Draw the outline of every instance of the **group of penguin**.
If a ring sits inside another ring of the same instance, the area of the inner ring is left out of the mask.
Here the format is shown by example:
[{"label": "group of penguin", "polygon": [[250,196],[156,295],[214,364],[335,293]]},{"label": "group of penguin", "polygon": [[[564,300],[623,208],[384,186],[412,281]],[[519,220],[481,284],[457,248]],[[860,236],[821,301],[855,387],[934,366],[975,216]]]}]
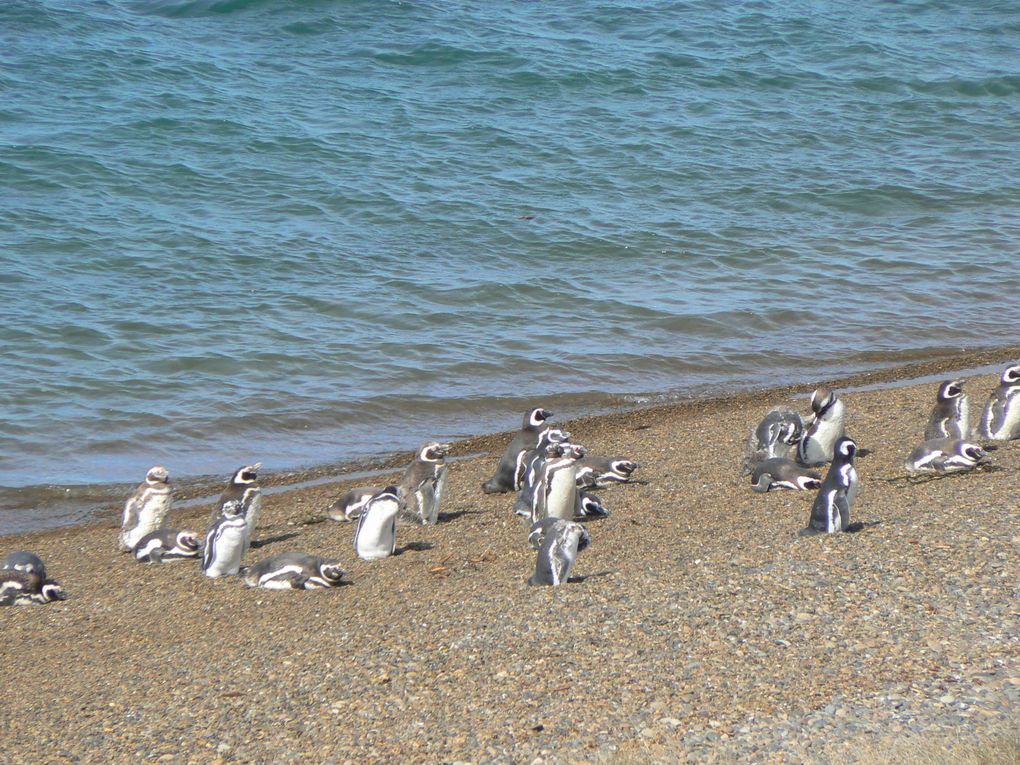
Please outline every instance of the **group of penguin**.
[{"label": "group of penguin", "polygon": [[[750,475],[752,488],[759,493],[774,489],[817,490],[808,525],[801,533],[805,535],[858,531],[864,524],[850,522],[851,509],[859,489],[859,478],[853,461],[858,452],[856,443],[845,434],[845,406],[831,390],[821,388],[814,391],[811,400],[811,419],[806,425],[797,411],[787,408],[775,408],[768,413],[750,435],[744,473]],[[924,441],[912,451],[904,464],[908,475],[947,474],[972,470],[991,462],[987,453],[996,446],[972,441],[968,399],[963,389],[964,381],[956,379],[941,383],[924,432]],[[978,437],[990,441],[1020,439],[1020,365],[1012,365],[1003,372],[985,407],[977,431]],[[812,468],[831,463],[824,479]]]},{"label": "group of penguin", "polygon": [[[556,586],[568,581],[578,553],[590,544],[590,535],[583,522],[609,513],[592,490],[630,481],[639,464],[631,459],[595,457],[570,439],[570,434],[547,423],[552,413],[538,406],[525,414],[521,427],[504,450],[494,475],[481,485],[485,494],[518,492],[512,511],[528,521],[528,542],[536,551],[535,569],[528,584]],[[248,586],[272,589],[320,589],[341,585],[345,574],[337,560],[301,552],[283,552],[243,567],[261,513],[260,462],[237,469],[211,512],[206,535],[162,526],[174,498],[167,469],[155,465],[125,505],[117,547],[146,563],[200,558],[203,572],[211,578],[239,575]],[[852,524],[849,517],[860,483],[853,461],[859,449],[846,434],[844,403],[830,390],[821,387],[812,394],[810,420],[805,424],[798,412],[787,407],[770,410],[750,434],[744,472],[756,493],[774,489],[817,490],[805,535],[859,530],[863,524]],[[353,545],[359,558],[372,562],[395,553],[398,520],[428,525],[438,523],[447,474],[450,444],[432,442],[422,445],[396,485],[356,487],[346,491],[327,508],[327,516],[338,521],[357,521]],[[956,473],[987,465],[992,445],[972,441],[968,399],[961,379],[942,382],[921,443],[904,463],[909,475]],[[43,561],[31,552],[15,551],[0,562],[0,606],[45,603],[66,598],[64,590],[48,576]],[[985,407],[976,434],[987,442],[1020,439],[1020,364],[1007,367]],[[831,463],[824,480],[813,468]]]}]

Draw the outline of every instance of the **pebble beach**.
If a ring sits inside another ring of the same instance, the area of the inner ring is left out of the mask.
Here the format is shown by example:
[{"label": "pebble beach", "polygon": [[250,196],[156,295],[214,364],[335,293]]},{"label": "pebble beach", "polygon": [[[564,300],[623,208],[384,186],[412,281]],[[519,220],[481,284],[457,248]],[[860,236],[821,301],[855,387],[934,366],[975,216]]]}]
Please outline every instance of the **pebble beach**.
[{"label": "pebble beach", "polygon": [[[855,762],[913,741],[957,743],[1017,729],[1020,700],[1020,441],[1000,444],[988,469],[950,477],[907,480],[902,460],[921,439],[938,383],[909,381],[1020,359],[1020,348],[1003,348],[828,382],[848,406],[848,432],[868,454],[856,462],[863,486],[852,516],[867,525],[858,533],[803,538],[814,492],[753,493],[741,469],[748,432],[771,407],[784,403],[806,413],[812,385],[774,388],[572,420],[553,420],[596,454],[639,460],[634,483],[598,491],[611,515],[587,523],[593,544],[578,556],[571,583],[558,587],[528,587],[535,563],[524,522],[511,514],[513,496],[482,494],[509,432],[456,443],[439,525],[399,527],[397,556],[370,564],[356,559],[351,544],[353,526],[325,519],[326,505],[350,484],[328,483],[266,495],[251,561],[291,549],[338,557],[351,583],[333,590],[300,592],[247,589],[239,579],[207,580],[192,560],[145,566],[116,551],[116,521],[0,538],[0,554],[19,548],[38,552],[70,598],[49,605],[0,609],[1,759],[13,763],[516,763]],[[974,422],[997,381],[997,374],[966,378]],[[205,506],[172,510],[168,525],[204,531]]]}]

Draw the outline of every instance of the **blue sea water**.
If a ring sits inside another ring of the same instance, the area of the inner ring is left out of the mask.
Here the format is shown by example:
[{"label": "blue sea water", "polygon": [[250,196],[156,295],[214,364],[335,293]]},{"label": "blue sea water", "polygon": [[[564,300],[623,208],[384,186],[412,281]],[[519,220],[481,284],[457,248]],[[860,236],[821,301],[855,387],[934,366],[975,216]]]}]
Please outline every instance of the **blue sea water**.
[{"label": "blue sea water", "polygon": [[1020,318],[1020,16],[1008,2],[595,2],[310,0],[4,0],[0,16],[0,486],[22,488],[0,496],[0,531],[62,517],[51,485],[100,496],[103,484],[139,481],[150,464],[164,463],[175,476],[222,475],[259,458],[272,471],[410,449],[423,440],[513,428],[532,402],[575,414],[623,402],[825,377],[973,347],[1014,343]]}]

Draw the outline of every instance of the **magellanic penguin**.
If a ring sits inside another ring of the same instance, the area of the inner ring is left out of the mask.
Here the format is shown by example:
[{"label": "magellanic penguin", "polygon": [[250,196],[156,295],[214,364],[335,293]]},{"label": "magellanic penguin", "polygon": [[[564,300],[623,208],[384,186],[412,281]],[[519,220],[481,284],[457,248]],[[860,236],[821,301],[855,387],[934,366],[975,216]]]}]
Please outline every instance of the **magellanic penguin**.
[{"label": "magellanic penguin", "polygon": [[850,514],[859,486],[859,480],[853,462],[857,449],[855,442],[847,437],[841,437],[836,442],[832,461],[826,476],[813,503],[808,527],[801,532],[802,535],[843,532],[851,529]]},{"label": "magellanic penguin", "polygon": [[913,450],[905,463],[905,468],[910,475],[930,473],[942,474],[969,471],[990,462],[989,455],[981,446],[962,439],[943,438],[928,440]]},{"label": "magellanic penguin", "polygon": [[534,481],[535,473],[546,457],[547,448],[551,445],[564,443],[569,441],[571,436],[569,432],[550,427],[541,434],[535,446],[520,455],[517,461],[513,483],[515,491],[519,491],[526,483]]},{"label": "magellanic penguin", "polygon": [[744,475],[751,473],[755,466],[766,460],[775,458],[796,459],[804,428],[802,419],[799,413],[789,408],[774,408],[768,412],[762,420],[750,434],[745,462]]},{"label": "magellanic penguin", "polygon": [[944,381],[939,387],[935,405],[927,423],[924,435],[925,441],[948,438],[953,439],[965,439],[969,437],[970,430],[969,419],[969,401],[963,389],[964,382],[960,380]]},{"label": "magellanic penguin", "polygon": [[573,521],[550,517],[541,520],[532,525],[529,536],[529,542],[537,551],[535,572],[528,581],[529,585],[555,586],[567,582],[578,553],[590,544],[590,537],[583,525]]},{"label": "magellanic penguin", "polygon": [[340,586],[344,572],[338,561],[300,552],[291,552],[278,553],[256,563],[241,572],[244,583],[250,587],[259,587],[269,589],[320,589]]},{"label": "magellanic penguin", "polygon": [[0,570],[14,570],[36,575],[42,579],[46,579],[46,572],[45,565],[40,557],[33,553],[25,551],[13,551],[6,556],[0,566]]},{"label": "magellanic penguin", "polygon": [[203,538],[195,531],[169,529],[163,528],[149,533],[140,539],[136,545],[133,552],[136,559],[141,562],[160,563],[164,561],[199,557]]},{"label": "magellanic penguin", "polygon": [[570,444],[565,442],[548,442],[543,439],[544,445],[541,450],[529,450],[528,455],[524,461],[521,483],[513,510],[516,514],[529,518],[533,522],[539,518],[545,517],[545,503],[546,497],[544,467],[547,463],[561,458]]},{"label": "magellanic penguin", "polygon": [[347,522],[355,520],[359,517],[370,500],[385,488],[378,486],[360,486],[348,490],[343,493],[327,508],[327,514],[332,520]]},{"label": "magellanic penguin", "polygon": [[614,458],[601,457],[586,453],[578,462],[576,468],[576,477],[578,488],[606,488],[614,484],[630,482],[633,472],[641,466],[638,462],[620,457]]},{"label": "magellanic penguin", "polygon": [[814,391],[811,400],[813,416],[804,433],[798,448],[798,461],[805,465],[811,466],[820,465],[830,461],[834,458],[834,450],[836,442],[845,435],[845,411],[843,403],[833,392],[825,388],[819,388]]},{"label": "magellanic penguin", "polygon": [[993,440],[1012,440],[1020,438],[1020,365],[1009,366],[1002,374],[999,386],[991,395],[983,413],[980,435]]},{"label": "magellanic penguin", "polygon": [[822,483],[820,474],[804,467],[793,460],[784,458],[771,458],[757,464],[752,471],[751,478],[752,489],[757,492],[764,493],[773,489],[782,488],[796,490],[812,490],[820,488]]},{"label": "magellanic penguin", "polygon": [[435,442],[430,442],[419,449],[414,460],[405,471],[398,487],[398,494],[402,501],[402,508],[406,517],[424,525],[434,525],[438,520],[441,502],[445,487],[448,469],[445,459],[451,448],[450,444]]},{"label": "magellanic penguin", "polygon": [[169,473],[164,466],[154,466],[148,471],[144,482],[140,484],[134,493],[126,502],[123,514],[122,527],[118,541],[118,548],[125,552],[131,551],[142,536],[159,528],[171,507],[173,495],[172,488],[169,484]]},{"label": "magellanic penguin", "polygon": [[538,406],[525,414],[520,432],[514,435],[504,452],[494,475],[482,484],[482,488],[485,493],[507,493],[515,490],[514,479],[519,469],[519,464],[526,452],[536,446],[544,431],[550,427],[545,421],[552,416],[552,412]]},{"label": "magellanic penguin", "polygon": [[218,518],[209,530],[206,537],[202,561],[202,567],[207,577],[214,578],[237,575],[248,548],[248,529],[241,500],[235,499],[223,504]]},{"label": "magellanic penguin", "polygon": [[247,533],[246,546],[249,544],[261,514],[262,502],[261,490],[258,484],[258,471],[263,463],[259,462],[244,466],[235,471],[210,514],[207,525],[211,527],[223,513],[223,509],[228,503],[239,502],[247,525]]},{"label": "magellanic penguin", "polygon": [[388,557],[394,553],[396,548],[396,534],[397,518],[401,505],[396,486],[389,486],[370,500],[359,517],[354,536],[354,548],[359,558],[367,561],[376,560]]},{"label": "magellanic penguin", "polygon": [[43,604],[58,600],[66,600],[66,594],[59,584],[34,573],[12,569],[0,570],[0,606],[11,605],[20,605]]}]

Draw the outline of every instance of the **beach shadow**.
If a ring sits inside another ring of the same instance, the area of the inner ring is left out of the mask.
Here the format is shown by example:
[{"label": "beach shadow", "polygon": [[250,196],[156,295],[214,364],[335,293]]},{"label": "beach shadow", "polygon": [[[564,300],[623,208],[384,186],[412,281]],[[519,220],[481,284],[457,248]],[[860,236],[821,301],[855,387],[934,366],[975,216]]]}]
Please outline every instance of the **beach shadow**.
[{"label": "beach shadow", "polygon": [[567,579],[568,583],[582,583],[589,579],[610,576],[616,573],[615,571],[603,571],[585,575],[572,576]]},{"label": "beach shadow", "polygon": [[430,550],[434,548],[434,544],[430,542],[411,542],[398,548],[394,551],[393,555],[399,555],[409,551],[414,551],[418,552]]},{"label": "beach shadow", "polygon": [[904,483],[911,486],[924,484],[932,481],[956,478],[977,474],[994,473],[999,472],[1005,469],[1002,465],[989,465],[982,465],[970,470],[959,471],[944,473],[939,473],[916,475],[906,475],[896,476],[889,478],[881,478],[875,479],[889,483]]},{"label": "beach shadow", "polygon": [[485,511],[478,509],[469,509],[467,510],[454,511],[449,513],[439,512],[437,519],[437,523],[445,523],[450,522],[464,515],[481,514],[485,512]]},{"label": "beach shadow", "polygon": [[298,536],[297,532],[289,532],[282,534],[254,541],[252,541],[249,545],[251,549],[258,549],[264,546],[278,542],[289,540]]}]

